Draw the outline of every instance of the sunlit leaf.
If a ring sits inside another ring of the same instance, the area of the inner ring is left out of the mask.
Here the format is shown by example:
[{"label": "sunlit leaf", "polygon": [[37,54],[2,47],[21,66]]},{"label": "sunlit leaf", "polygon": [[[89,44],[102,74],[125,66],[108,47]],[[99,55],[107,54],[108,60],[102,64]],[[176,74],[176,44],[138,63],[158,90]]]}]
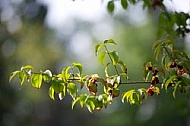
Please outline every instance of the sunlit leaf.
[{"label": "sunlit leaf", "polygon": [[86,101],[86,106],[90,113],[91,112],[92,113],[93,112],[95,108],[95,104],[94,103],[95,97],[89,97]]},{"label": "sunlit leaf", "polygon": [[76,68],[79,70],[80,76],[82,73],[82,68],[83,68],[81,63],[74,62],[73,61],[72,66],[78,67]]},{"label": "sunlit leaf", "polygon": [[72,66],[69,66],[65,67],[62,71],[62,77],[64,82],[67,82],[70,75],[69,73],[68,73],[71,67]]},{"label": "sunlit leaf", "polygon": [[109,62],[105,67],[105,71],[104,69],[105,75],[107,77],[109,77],[108,71],[108,67],[110,64]]},{"label": "sunlit leaf", "polygon": [[25,69],[32,69],[34,68],[30,65],[25,65],[27,66],[22,66],[21,69],[21,71]]},{"label": "sunlit leaf", "polygon": [[16,75],[20,74],[18,73],[22,71],[15,71],[13,72],[12,72],[9,78],[9,83]]},{"label": "sunlit leaf", "polygon": [[121,0],[121,4],[123,8],[123,9],[127,9],[128,5],[128,4],[127,0]]},{"label": "sunlit leaf", "polygon": [[43,72],[42,75],[43,80],[48,83],[51,81],[52,74],[50,70],[47,70]]},{"label": "sunlit leaf", "polygon": [[66,86],[62,83],[61,82],[62,88],[62,90],[59,94],[59,99],[61,100],[65,97],[66,93]]},{"label": "sunlit leaf", "polygon": [[97,55],[99,50],[104,46],[106,45],[103,44],[99,44],[95,46],[95,54]]},{"label": "sunlit leaf", "polygon": [[20,81],[21,86],[24,82],[26,78],[27,80],[27,74],[24,72],[20,72],[22,71],[18,72],[19,77]]},{"label": "sunlit leaf", "polygon": [[155,87],[153,88],[152,88],[155,93],[157,93],[158,96],[160,93],[160,88],[156,87]]},{"label": "sunlit leaf", "polygon": [[122,97],[122,101],[124,104],[124,99],[127,99],[125,100],[130,101],[131,94],[132,96],[135,91],[133,88],[132,90],[130,90],[124,93]]},{"label": "sunlit leaf", "polygon": [[42,83],[42,74],[40,74],[34,73],[33,75],[32,73],[31,80],[32,86],[36,88],[40,88]]},{"label": "sunlit leaf", "polygon": [[75,105],[80,99],[80,97],[77,97],[76,99],[72,101],[72,108],[73,110]]},{"label": "sunlit leaf", "polygon": [[112,39],[107,39],[109,40],[105,40],[104,43],[105,44],[111,43],[117,45],[115,41]]},{"label": "sunlit leaf", "polygon": [[106,52],[101,52],[98,56],[98,60],[100,64],[104,65],[105,56]]},{"label": "sunlit leaf", "polygon": [[83,109],[85,102],[86,104],[87,96],[88,98],[87,94],[81,94],[80,97],[80,105]]},{"label": "sunlit leaf", "polygon": [[109,54],[112,61],[113,65],[116,65],[119,59],[118,52],[114,51],[112,52],[109,53]]},{"label": "sunlit leaf", "polygon": [[115,7],[114,2],[114,0],[112,0],[108,2],[107,7],[108,10],[111,14],[113,12]]},{"label": "sunlit leaf", "polygon": [[50,85],[49,92],[49,97],[53,100],[55,100],[54,95],[54,88],[51,86]]},{"label": "sunlit leaf", "polygon": [[77,86],[73,83],[68,83],[67,87],[67,91],[69,95],[71,95],[73,99],[75,99],[77,95],[78,91],[78,90]]}]

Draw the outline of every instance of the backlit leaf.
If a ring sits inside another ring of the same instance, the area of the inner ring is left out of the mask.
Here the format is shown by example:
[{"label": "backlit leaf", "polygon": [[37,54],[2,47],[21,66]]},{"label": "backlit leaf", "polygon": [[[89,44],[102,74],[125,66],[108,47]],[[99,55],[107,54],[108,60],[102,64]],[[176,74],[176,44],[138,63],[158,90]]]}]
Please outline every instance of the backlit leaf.
[{"label": "backlit leaf", "polygon": [[68,73],[71,67],[72,66],[69,66],[65,67],[62,71],[62,77],[64,82],[67,82],[70,75],[69,73]]},{"label": "backlit leaf", "polygon": [[116,65],[119,59],[118,52],[114,51],[112,52],[109,53],[109,54],[112,61],[113,65]]},{"label": "backlit leaf", "polygon": [[21,71],[25,69],[32,69],[34,68],[30,65],[25,65],[27,66],[22,66],[21,69]]},{"label": "backlit leaf", "polygon": [[42,83],[42,74],[38,74],[34,73],[36,74],[32,74],[31,79],[32,86],[36,88],[40,88]]},{"label": "backlit leaf", "polygon": [[95,46],[95,54],[97,55],[99,50],[104,46],[106,46],[104,44],[100,44],[99,46],[99,44]]},{"label": "backlit leaf", "polygon": [[69,83],[67,86],[67,90],[68,94],[72,96],[73,99],[75,99],[77,95],[78,91],[78,90],[77,86],[73,83]]},{"label": "backlit leaf", "polygon": [[78,67],[76,68],[80,71],[79,72],[81,76],[82,70],[82,64],[80,63],[74,62],[73,61],[72,66]]},{"label": "backlit leaf", "polygon": [[104,43],[105,44],[111,43],[117,45],[115,41],[112,39],[107,39],[109,40],[105,40]]},{"label": "backlit leaf", "polygon": [[26,78],[27,80],[27,74],[24,72],[20,72],[22,71],[18,72],[19,77],[20,81],[21,86],[24,82]]},{"label": "backlit leaf", "polygon": [[22,71],[15,71],[13,72],[12,72],[9,78],[9,83],[16,75],[20,74],[18,73]]},{"label": "backlit leaf", "polygon": [[53,100],[55,100],[54,95],[54,88],[51,86],[50,85],[49,92],[49,97]]},{"label": "backlit leaf", "polygon": [[80,97],[77,97],[76,99],[72,101],[72,108],[73,110],[75,105],[80,99]]},{"label": "backlit leaf", "polygon": [[100,64],[104,65],[105,56],[106,52],[101,52],[98,56],[98,60]]}]

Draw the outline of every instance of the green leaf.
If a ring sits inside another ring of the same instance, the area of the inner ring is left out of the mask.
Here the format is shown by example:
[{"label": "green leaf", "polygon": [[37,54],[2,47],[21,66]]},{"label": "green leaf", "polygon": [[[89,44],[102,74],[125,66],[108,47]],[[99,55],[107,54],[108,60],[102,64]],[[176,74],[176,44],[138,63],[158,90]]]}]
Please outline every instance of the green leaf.
[{"label": "green leaf", "polygon": [[182,81],[178,81],[175,85],[174,88],[173,93],[172,93],[174,98],[176,98],[176,91],[180,83],[182,83]]},{"label": "green leaf", "polygon": [[114,51],[112,52],[109,53],[109,54],[112,61],[113,65],[116,65],[117,64],[119,59],[118,52]]},{"label": "green leaf", "polygon": [[15,72],[12,72],[9,78],[9,82],[17,75],[18,75],[20,74],[18,73],[22,71],[13,71]]},{"label": "green leaf", "polygon": [[21,86],[22,85],[27,77],[27,74],[24,72],[20,72],[22,71],[18,72],[19,77],[20,81]]},{"label": "green leaf", "polygon": [[61,88],[62,90],[59,94],[59,99],[61,100],[65,97],[66,93],[66,87],[64,83],[61,83]]},{"label": "green leaf", "polygon": [[185,59],[189,60],[189,58],[187,54],[183,51],[179,50],[174,50],[173,53],[175,53],[181,56],[182,57],[187,58]]},{"label": "green leaf", "polygon": [[72,96],[73,99],[75,99],[77,95],[78,91],[78,90],[77,86],[73,83],[69,83],[67,86],[67,90],[68,94]]},{"label": "green leaf", "polygon": [[72,67],[70,66],[65,67],[62,71],[62,75],[63,81],[67,83],[68,79],[70,75],[69,73],[68,73],[70,68]]},{"label": "green leaf", "polygon": [[133,96],[132,96],[135,91],[133,88],[132,90],[130,90],[124,93],[122,97],[122,101],[124,104],[124,100],[125,98],[128,102],[133,103],[129,101],[131,101]]},{"label": "green leaf", "polygon": [[161,44],[160,46],[159,44],[155,49],[154,54],[156,61],[158,61],[158,57],[160,52],[162,48]]},{"label": "green leaf", "polygon": [[91,112],[92,113],[94,111],[95,107],[94,101],[95,99],[94,98],[96,97],[91,97],[87,99],[86,102],[86,106],[90,113]]},{"label": "green leaf", "polygon": [[101,52],[98,56],[98,60],[101,65],[104,65],[105,56],[106,52]]},{"label": "green leaf", "polygon": [[42,77],[45,82],[49,83],[51,81],[52,75],[51,71],[50,70],[46,70],[46,71],[42,73]]},{"label": "green leaf", "polygon": [[112,39],[107,39],[109,40],[105,40],[104,43],[105,44],[111,43],[117,45],[115,41]]},{"label": "green leaf", "polygon": [[85,102],[86,104],[87,96],[88,98],[87,94],[81,94],[80,97],[80,105],[83,109]]},{"label": "green leaf", "polygon": [[121,0],[121,4],[123,8],[123,9],[127,9],[128,5],[128,4],[127,0]]},{"label": "green leaf", "polygon": [[114,0],[112,0],[108,2],[107,7],[109,13],[113,13],[115,7],[114,2]]},{"label": "green leaf", "polygon": [[75,105],[80,99],[80,97],[78,97],[73,101],[72,102],[72,108],[73,110]]},{"label": "green leaf", "polygon": [[22,66],[21,69],[22,72],[24,69],[32,69],[34,68],[30,65],[25,65],[27,66]]},{"label": "green leaf", "polygon": [[53,77],[52,80],[52,87],[53,87],[55,92],[58,93],[62,92],[65,85],[62,81],[63,80],[60,80],[55,77]]},{"label": "green leaf", "polygon": [[50,85],[49,92],[49,97],[53,100],[55,100],[54,95],[54,88],[51,86]]},{"label": "green leaf", "polygon": [[73,66],[77,67],[78,70],[80,75],[82,74],[82,68],[83,68],[81,63],[73,62],[72,65]]},{"label": "green leaf", "polygon": [[174,79],[178,77],[175,75],[171,76],[166,80],[166,81],[164,85],[165,85],[165,90],[167,91],[169,83]]},{"label": "green leaf", "polygon": [[110,64],[111,63],[107,63],[106,67],[105,65],[105,71],[104,69],[105,73],[105,76],[108,77],[109,77],[108,71],[108,67]]},{"label": "green leaf", "polygon": [[99,50],[104,46],[106,45],[104,44],[100,44],[99,46],[99,44],[95,46],[95,54],[97,55]]},{"label": "green leaf", "polygon": [[31,80],[32,86],[36,88],[40,88],[42,83],[42,74],[40,74],[34,73],[33,75],[32,73]]}]

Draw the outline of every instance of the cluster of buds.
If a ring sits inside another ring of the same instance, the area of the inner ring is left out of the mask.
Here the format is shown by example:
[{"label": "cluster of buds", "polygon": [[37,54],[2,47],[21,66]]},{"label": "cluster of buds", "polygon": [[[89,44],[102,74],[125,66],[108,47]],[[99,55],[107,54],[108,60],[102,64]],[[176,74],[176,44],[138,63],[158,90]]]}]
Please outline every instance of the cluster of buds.
[{"label": "cluster of buds", "polygon": [[151,71],[152,71],[152,78],[150,87],[147,89],[147,92],[149,96],[152,96],[154,93],[155,87],[156,89],[155,85],[159,83],[158,72],[159,72],[158,69],[155,68],[154,70],[151,65],[150,67],[149,65],[148,70]]},{"label": "cluster of buds", "polygon": [[184,67],[176,62],[172,62],[169,66],[171,68],[177,68],[177,75],[180,76],[185,73],[187,72],[184,70]]}]

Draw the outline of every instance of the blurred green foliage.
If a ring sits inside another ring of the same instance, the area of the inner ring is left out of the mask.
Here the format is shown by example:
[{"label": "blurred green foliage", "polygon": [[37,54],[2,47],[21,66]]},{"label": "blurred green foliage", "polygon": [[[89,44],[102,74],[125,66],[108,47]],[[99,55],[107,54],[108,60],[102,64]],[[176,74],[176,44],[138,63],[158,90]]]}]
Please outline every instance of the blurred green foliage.
[{"label": "blurred green foliage", "polygon": [[[10,83],[8,82],[8,78],[11,72],[25,64],[32,64],[36,70],[43,70],[50,69],[53,73],[61,72],[60,67],[66,66],[75,60],[76,56],[72,52],[73,50],[68,48],[68,39],[62,40],[56,37],[56,32],[44,25],[44,21],[48,10],[45,6],[33,0],[27,0],[19,2],[0,0],[0,11],[1,15],[0,30],[0,76],[1,81],[0,88],[0,125],[5,126],[12,126],[53,125],[107,125],[112,126],[133,125],[164,125],[174,125],[178,126],[185,125],[189,125],[189,116],[190,111],[188,98],[184,97],[184,94],[177,94],[177,99],[173,99],[171,91],[165,92],[161,92],[162,95],[158,96],[153,96],[150,100],[145,100],[142,106],[132,106],[126,103],[125,104],[121,103],[121,98],[116,98],[112,105],[102,111],[91,114],[84,110],[76,106],[74,111],[71,110],[71,98],[66,96],[63,101],[52,101],[49,99],[47,91],[49,86],[44,84],[41,91],[31,88],[31,85],[27,83],[21,87],[16,79]],[[154,61],[152,50],[151,48],[153,43],[158,36],[166,33],[173,34],[172,30],[166,31],[170,28],[174,26],[169,24],[165,31],[156,31],[158,30],[155,22],[162,19],[170,18],[167,13],[160,15],[160,17],[154,13],[149,13],[147,21],[145,25],[137,26],[129,21],[125,16],[114,16],[108,19],[113,21],[112,27],[114,32],[112,38],[117,41],[119,46],[116,47],[120,55],[120,58],[126,60],[129,75],[132,80],[139,80],[142,76],[143,63],[147,61]],[[91,73],[92,70],[96,73],[102,72],[102,67],[98,65],[92,60],[89,59],[80,61],[85,64],[85,68],[92,67],[84,72]],[[81,26],[74,32],[86,30],[90,33],[92,30],[89,26],[93,26],[94,24],[77,19],[76,24]],[[148,85],[144,84],[140,85],[132,85],[124,86],[121,90],[125,91],[133,88],[137,89],[143,86],[147,89]],[[178,48],[188,50],[182,38],[175,46]],[[180,16],[182,18],[175,18],[170,20],[185,20],[188,15],[181,13],[175,16],[176,17]],[[122,8],[126,9],[127,3],[135,3],[137,0],[124,1],[126,0],[122,0]],[[11,18],[3,18],[3,14],[7,8],[8,14],[12,13],[11,9],[14,13]],[[109,12],[114,12],[114,2],[109,2],[109,7],[108,8]],[[92,35],[93,41],[92,48],[96,43],[101,43],[98,38]],[[145,4],[144,7],[152,7],[150,1],[144,0]],[[183,35],[189,31],[185,29],[183,30],[178,30],[179,35]],[[154,3],[154,8],[161,5]],[[68,36],[72,38],[72,33]],[[184,24],[182,28],[188,24]],[[159,10],[155,10],[154,11],[159,12]],[[95,25],[102,25],[99,23]],[[95,58],[95,56],[90,58]]]}]

